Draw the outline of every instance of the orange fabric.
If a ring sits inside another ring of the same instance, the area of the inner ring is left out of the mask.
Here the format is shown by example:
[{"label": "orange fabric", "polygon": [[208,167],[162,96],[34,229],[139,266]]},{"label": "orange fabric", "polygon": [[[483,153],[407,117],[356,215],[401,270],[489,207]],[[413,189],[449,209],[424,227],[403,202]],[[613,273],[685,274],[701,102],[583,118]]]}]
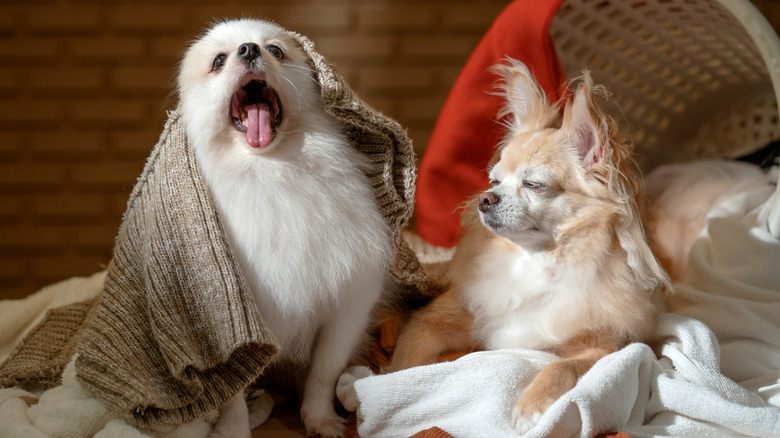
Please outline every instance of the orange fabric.
[{"label": "orange fabric", "polygon": [[550,23],[563,0],[516,0],[505,8],[474,50],[452,88],[437,121],[420,165],[416,194],[416,231],[427,241],[439,246],[452,247],[458,242],[461,232],[459,208],[468,197],[486,188],[488,179],[485,169],[503,132],[500,124],[496,122],[496,116],[503,103],[502,99],[489,93],[493,91],[498,77],[489,69],[509,57],[519,60],[528,66],[546,92],[550,101],[557,101],[559,87],[566,80],[549,36]]},{"label": "orange fabric", "polygon": [[[452,435],[440,428],[434,426],[428,429],[418,432],[409,438],[452,438]],[[345,438],[361,438],[357,431],[357,421],[356,414],[352,413],[347,419],[347,427],[345,433]],[[617,438],[627,438],[625,437],[614,437]]]},{"label": "orange fabric", "polygon": [[442,429],[434,426],[434,427],[421,431],[415,434],[411,438],[452,438],[452,435]]}]

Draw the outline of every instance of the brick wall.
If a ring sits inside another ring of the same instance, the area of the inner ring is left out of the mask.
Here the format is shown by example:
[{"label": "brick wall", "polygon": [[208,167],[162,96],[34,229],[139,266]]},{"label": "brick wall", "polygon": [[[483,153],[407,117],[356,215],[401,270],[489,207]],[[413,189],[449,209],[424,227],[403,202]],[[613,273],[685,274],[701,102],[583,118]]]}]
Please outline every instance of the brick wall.
[{"label": "brick wall", "polygon": [[[0,298],[21,297],[59,279],[96,272],[110,259],[112,243],[131,188],[161,130],[166,110],[173,107],[176,98],[171,94],[176,62],[187,42],[212,18],[246,15],[269,18],[310,37],[364,99],[408,128],[419,155],[427,141],[436,117],[450,87],[469,53],[507,0],[245,0],[104,1],[100,0],[4,0],[0,7]],[[780,19],[780,6],[772,0],[755,0],[772,22]]]}]

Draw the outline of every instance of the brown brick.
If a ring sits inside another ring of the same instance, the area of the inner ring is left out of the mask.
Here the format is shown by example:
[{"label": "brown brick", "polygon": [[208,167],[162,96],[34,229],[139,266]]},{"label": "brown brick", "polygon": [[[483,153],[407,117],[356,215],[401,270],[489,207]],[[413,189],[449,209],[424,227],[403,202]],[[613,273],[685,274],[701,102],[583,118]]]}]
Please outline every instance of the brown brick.
[{"label": "brown brick", "polygon": [[0,299],[4,300],[19,299],[24,297],[34,290],[24,284],[26,280],[29,280],[30,276],[28,272],[28,263],[17,256],[15,257],[0,257]]},{"label": "brown brick", "polygon": [[46,189],[56,188],[64,183],[65,170],[62,165],[58,164],[28,163],[0,163],[0,191],[35,191]]},{"label": "brown brick", "polygon": [[366,103],[375,109],[379,111],[388,116],[395,115],[399,113],[398,106],[399,108],[398,99],[389,97],[372,96],[365,99]]},{"label": "brown brick", "polygon": [[68,114],[75,122],[82,123],[115,125],[116,124],[139,124],[145,120],[147,111],[147,107],[143,101],[136,99],[110,99],[103,98],[99,99],[94,99],[77,101],[69,104]]},{"label": "brown brick", "polygon": [[341,62],[343,63],[332,62],[336,70],[354,90],[362,96],[364,93],[362,92],[363,88],[360,82],[361,74],[365,67],[365,65],[360,65],[359,63]]},{"label": "brown brick", "polygon": [[61,121],[63,112],[63,105],[60,101],[26,98],[21,99],[7,100],[0,106],[0,126],[8,126],[16,128],[24,126],[29,126],[40,127],[41,125],[48,126]]},{"label": "brown brick", "polygon": [[433,84],[433,71],[429,69],[412,67],[376,68],[372,67],[361,70],[360,79],[363,90],[367,93],[385,93],[389,94],[406,92],[413,93],[426,90]]},{"label": "brown brick", "polygon": [[49,226],[13,225],[0,225],[0,254],[18,254],[43,253],[50,252],[57,249],[63,243],[63,238],[62,233],[59,227]]},{"label": "brown brick", "polygon": [[119,68],[111,73],[111,85],[113,89],[125,92],[150,92],[156,94],[160,94],[167,93],[169,87],[175,77],[174,67],[145,67],[127,67]]},{"label": "brown brick", "polygon": [[81,252],[89,252],[94,253],[96,252],[105,253],[113,247],[115,239],[119,229],[120,221],[115,224],[109,225],[87,226],[79,227],[74,231],[73,236],[75,247]]},{"label": "brown brick", "polygon": [[390,37],[359,37],[355,35],[341,37],[337,36],[329,37],[322,37],[318,39],[317,44],[318,51],[327,59],[331,62],[379,62],[392,60],[397,51],[395,40]]},{"label": "brown brick", "polygon": [[[0,257],[0,279],[5,280],[18,278],[27,273],[26,270],[24,261],[15,257]],[[1,296],[0,298],[7,298]]]},{"label": "brown brick", "polygon": [[227,19],[240,18],[246,15],[254,18],[274,20],[275,18],[275,8],[263,8],[262,13],[251,13],[251,11],[241,11],[236,8],[226,7],[219,5],[208,4],[190,8],[190,19],[191,31],[188,35],[194,37],[207,28],[212,26],[215,22]]},{"label": "brown brick", "polygon": [[[127,204],[129,199],[130,191],[129,186],[126,192],[119,194],[112,194],[110,204],[111,202],[111,214],[121,217],[123,213],[127,210]],[[138,179],[134,179],[132,183],[134,185],[137,180]]]},{"label": "brown brick", "polygon": [[25,205],[24,200],[21,196],[11,195],[0,195],[0,220],[6,223],[11,222],[18,222],[25,211]]},{"label": "brown brick", "polygon": [[74,167],[72,176],[77,185],[103,189],[132,188],[141,172],[143,165],[142,161],[137,163],[113,163],[85,164],[79,165]]},{"label": "brown brick", "polygon": [[6,130],[0,130],[0,155],[6,159],[16,156],[26,143],[28,136],[26,133]]},{"label": "brown brick", "polygon": [[159,138],[160,132],[156,130],[150,131],[141,132],[137,131],[124,131],[113,134],[111,140],[113,146],[113,150],[121,157],[140,159],[148,156]]},{"label": "brown brick", "polygon": [[165,65],[170,67],[172,74],[175,72],[178,60],[182,57],[184,52],[189,46],[189,42],[188,38],[184,36],[178,37],[156,37],[152,39],[151,44],[150,54]]},{"label": "brown brick", "polygon": [[461,32],[468,32],[472,34],[481,35],[485,33],[490,27],[495,19],[506,5],[501,3],[492,5],[487,4],[480,7],[475,7],[472,5],[457,5],[442,9],[442,27],[447,30],[453,30]]},{"label": "brown brick", "polygon": [[106,61],[107,60],[120,60],[126,62],[128,59],[139,58],[144,54],[144,47],[141,39],[128,37],[84,37],[68,40],[67,43],[68,53],[77,58],[82,59]]},{"label": "brown brick", "polygon": [[77,194],[39,195],[34,198],[32,204],[32,210],[33,214],[43,219],[72,220],[76,219],[81,220],[97,218],[106,211],[107,205],[106,197],[101,195],[79,193]]},{"label": "brown brick", "polygon": [[412,37],[404,38],[401,42],[401,56],[409,60],[420,61],[439,62],[443,60],[451,60],[456,61],[458,65],[463,64],[476,46],[477,40],[472,37],[439,36],[435,37]]},{"label": "brown brick", "polygon": [[27,79],[29,85],[36,94],[56,95],[77,95],[82,96],[86,94],[93,94],[105,88],[104,72],[101,68],[79,67],[59,67],[55,69],[39,69],[33,70]]},{"label": "brown brick", "polygon": [[18,157],[20,150],[15,144],[10,144],[0,143],[0,160],[6,160],[10,161]]},{"label": "brown brick", "polygon": [[[440,70],[440,80],[437,85],[437,89],[440,93],[443,89],[443,93],[447,94],[454,84],[458,77],[462,73],[463,68],[462,64],[457,66],[452,66],[442,67]],[[495,77],[498,79],[498,76]]]},{"label": "brown brick", "polygon": [[63,45],[61,39],[53,38],[44,38],[12,37],[0,39],[0,59],[2,59],[4,65],[25,65],[50,64],[61,56]]},{"label": "brown brick", "polygon": [[394,5],[373,5],[360,8],[357,13],[358,21],[360,28],[369,33],[403,33],[407,34],[411,32],[415,33],[430,32],[436,23],[437,15],[432,6],[428,5],[423,6],[413,5]]},{"label": "brown brick", "polygon": [[2,6],[0,9],[0,33],[10,33],[19,22],[21,13],[19,7],[8,7]]},{"label": "brown brick", "polygon": [[98,132],[78,131],[61,130],[63,131],[37,133],[31,136],[31,149],[37,158],[44,160],[81,159],[95,159],[105,154],[108,149],[106,135]]},{"label": "brown brick", "polygon": [[[337,4],[323,5],[309,0],[305,0],[302,5],[289,5],[287,1],[278,3],[274,6],[263,5],[252,8],[245,7],[206,6],[191,8],[191,23],[195,26],[193,34],[210,26],[217,20],[231,19],[245,17],[269,20],[278,23],[287,29],[299,32],[310,37],[326,34],[344,34],[354,27],[354,21],[353,6],[346,4]],[[316,44],[317,38],[313,38]]]},{"label": "brown brick", "polygon": [[86,276],[97,272],[103,270],[111,257],[87,256],[76,256],[68,254],[54,257],[42,257],[37,259],[33,266],[33,274],[44,279],[49,279],[50,283],[76,276]]},{"label": "brown brick", "polygon": [[417,162],[419,163],[432,133],[432,126],[427,128],[409,128],[407,133],[412,140]]},{"label": "brown brick", "polygon": [[[344,33],[348,31],[352,24],[352,8],[348,5],[317,5],[316,3],[300,7],[280,8],[279,12],[275,18],[278,23],[291,30],[299,32],[305,35]],[[314,39],[315,43],[318,39]]]},{"label": "brown brick", "polygon": [[17,92],[20,88],[20,74],[16,71],[8,69],[0,70],[0,94],[5,95],[9,95]]},{"label": "brown brick", "polygon": [[25,27],[33,31],[50,33],[57,32],[77,32],[93,31],[97,29],[102,21],[100,12],[97,6],[83,5],[76,5],[70,4],[66,6],[42,6],[30,7],[25,11],[24,18]]},{"label": "brown brick", "polygon": [[426,97],[424,98],[412,98],[404,99],[400,104],[400,111],[399,116],[410,124],[427,126],[426,125],[432,126],[434,124],[443,104],[443,100],[437,97]]},{"label": "brown brick", "polygon": [[121,5],[111,8],[108,19],[111,26],[116,29],[123,31],[129,31],[147,34],[164,32],[171,33],[178,33],[181,29],[186,21],[187,10],[182,8],[159,6]]}]

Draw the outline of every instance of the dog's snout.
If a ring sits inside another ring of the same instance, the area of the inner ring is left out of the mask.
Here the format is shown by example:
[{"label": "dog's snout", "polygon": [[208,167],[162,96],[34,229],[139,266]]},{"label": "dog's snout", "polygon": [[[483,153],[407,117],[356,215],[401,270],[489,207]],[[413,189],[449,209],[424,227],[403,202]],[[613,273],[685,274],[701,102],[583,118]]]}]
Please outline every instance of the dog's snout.
[{"label": "dog's snout", "polygon": [[259,57],[261,53],[258,45],[254,43],[244,43],[239,47],[238,52],[238,57],[248,62],[252,61]]},{"label": "dog's snout", "polygon": [[492,192],[488,191],[489,192],[484,192],[479,195],[479,211],[486,212],[492,208],[501,201],[499,196]]}]

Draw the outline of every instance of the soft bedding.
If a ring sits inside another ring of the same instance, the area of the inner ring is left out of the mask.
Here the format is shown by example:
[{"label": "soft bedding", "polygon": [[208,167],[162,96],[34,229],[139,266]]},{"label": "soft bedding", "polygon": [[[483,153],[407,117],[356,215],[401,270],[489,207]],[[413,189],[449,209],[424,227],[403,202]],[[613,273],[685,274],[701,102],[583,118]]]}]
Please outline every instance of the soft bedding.
[{"label": "soft bedding", "polygon": [[[632,344],[598,362],[577,384],[545,413],[527,437],[562,436],[590,437],[607,432],[622,431],[633,437],[780,436],[780,240],[770,230],[772,214],[779,208],[775,173],[746,172],[737,185],[730,184],[703,207],[702,228],[689,251],[687,273],[670,296],[668,313],[661,314],[657,331],[659,346],[654,350],[643,344]],[[524,350],[475,352],[452,362],[435,364],[377,376],[364,367],[353,367],[341,376],[337,393],[346,407],[357,414],[357,432],[364,437],[406,437],[435,426],[456,437],[493,437],[516,436],[510,425],[512,407],[535,373],[554,358],[550,354]],[[677,212],[694,205],[688,201],[666,206]],[[679,195],[671,201],[689,199]],[[733,165],[713,162],[712,166]],[[685,168],[677,177],[686,175]]]}]

